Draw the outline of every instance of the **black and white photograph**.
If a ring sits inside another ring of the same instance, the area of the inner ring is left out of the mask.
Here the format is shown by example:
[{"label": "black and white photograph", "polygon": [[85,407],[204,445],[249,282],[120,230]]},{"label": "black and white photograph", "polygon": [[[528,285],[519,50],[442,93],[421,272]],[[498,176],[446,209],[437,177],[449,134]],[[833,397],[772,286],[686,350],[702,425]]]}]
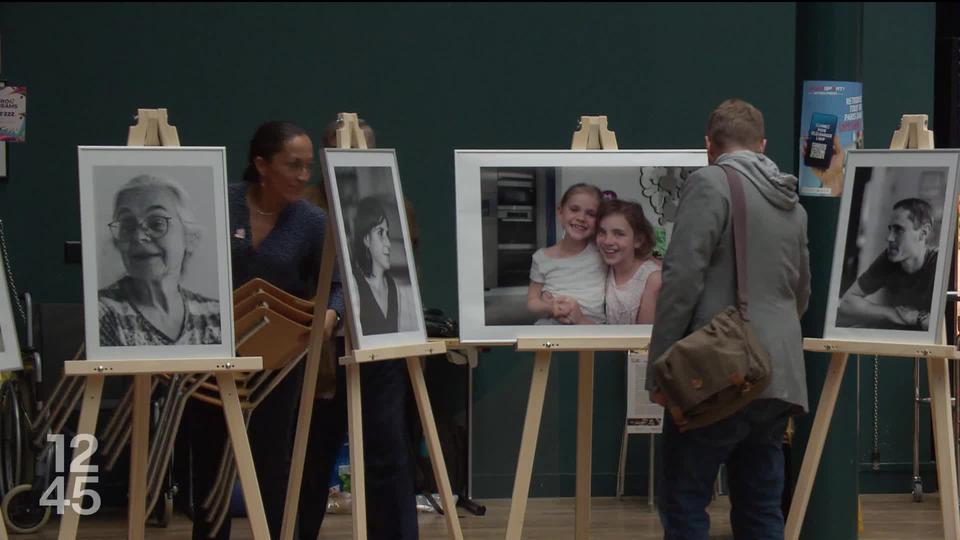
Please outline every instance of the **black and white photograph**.
[{"label": "black and white photograph", "polygon": [[89,359],[210,358],[233,357],[232,303],[225,192],[225,151],[221,148],[185,148],[83,147],[79,148],[86,339]]},{"label": "black and white photograph", "polygon": [[348,291],[349,313],[359,349],[425,342],[426,336],[411,238],[394,152],[390,150],[328,150],[324,150],[328,174],[328,200],[332,202],[340,250],[341,275]]},{"label": "black and white photograph", "polygon": [[7,281],[7,271],[4,265],[3,257],[0,257],[0,372],[22,369],[22,361],[14,318],[13,305],[13,300],[10,294]]},{"label": "black and white photograph", "polygon": [[911,342],[934,343],[943,314],[947,283],[943,278],[950,265],[956,224],[957,168],[958,153],[954,151],[866,151],[850,153],[847,160],[845,186],[835,250],[828,317],[825,337],[859,337],[882,341],[907,339]]},{"label": "black and white photograph", "polygon": [[662,263],[683,184],[694,171],[707,164],[704,151],[618,151],[614,152],[554,151],[456,151],[457,183],[458,255],[461,340],[497,343],[514,341],[520,337],[559,336],[649,336],[660,285]]}]

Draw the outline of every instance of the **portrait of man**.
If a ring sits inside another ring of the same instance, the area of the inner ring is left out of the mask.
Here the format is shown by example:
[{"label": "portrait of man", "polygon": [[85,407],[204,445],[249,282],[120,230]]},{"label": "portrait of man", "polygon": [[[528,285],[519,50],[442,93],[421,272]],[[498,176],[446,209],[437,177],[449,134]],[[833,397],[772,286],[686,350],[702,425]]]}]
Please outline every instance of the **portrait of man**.
[{"label": "portrait of man", "polygon": [[887,228],[886,248],[842,295],[838,309],[837,326],[926,331],[929,327],[930,309],[936,274],[938,250],[936,246],[930,245],[934,228],[931,205],[922,199],[908,198],[894,203]]}]

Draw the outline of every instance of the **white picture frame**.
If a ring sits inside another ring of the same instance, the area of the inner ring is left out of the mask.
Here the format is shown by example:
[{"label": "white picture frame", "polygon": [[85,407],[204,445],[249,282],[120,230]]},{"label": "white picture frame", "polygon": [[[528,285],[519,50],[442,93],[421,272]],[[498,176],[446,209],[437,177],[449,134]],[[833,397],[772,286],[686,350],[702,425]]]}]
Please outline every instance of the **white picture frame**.
[{"label": "white picture frame", "polygon": [[[224,147],[111,147],[82,146],[78,148],[86,348],[88,359],[107,360],[234,358],[232,283],[227,196],[226,151]],[[133,297],[155,289],[145,284],[167,283],[180,267],[180,279],[175,284],[186,309],[178,334],[151,324],[147,311],[139,309]],[[158,178],[164,185],[126,192],[123,203],[116,196],[134,178],[146,175]],[[155,239],[149,236],[146,218],[158,215],[167,219],[167,232],[182,233]],[[170,181],[180,187],[186,199],[181,206]]]},{"label": "white picture frame", "polygon": [[[343,284],[348,323],[354,337],[354,348],[360,350],[426,343],[427,339],[418,279],[395,151],[391,149],[323,149],[326,172],[327,199],[335,225],[340,275]],[[390,241],[384,258],[383,241],[370,236],[384,234]],[[386,286],[385,293],[379,299],[374,296],[374,287]],[[385,314],[380,300],[385,298],[387,308]],[[354,234],[358,228],[370,231],[363,234]]]},{"label": "white picture frame", "polygon": [[23,369],[23,364],[13,310],[13,301],[8,287],[7,272],[2,255],[0,258],[0,372]]},{"label": "white picture frame", "polygon": [[[944,315],[949,270],[954,254],[957,217],[956,206],[960,169],[960,150],[854,150],[846,155],[844,187],[833,257],[824,338],[876,342],[935,344],[940,342],[940,329]],[[921,216],[930,213],[929,222]],[[913,207],[921,218],[914,218]]]},{"label": "white picture frame", "polygon": [[[550,237],[559,238],[555,219],[550,217],[566,188],[578,182],[589,181],[604,191],[615,191],[617,198],[640,203],[646,218],[659,232],[658,244],[665,246],[672,230],[671,211],[675,209],[682,183],[695,170],[708,164],[705,150],[628,150],[608,151],[562,150],[455,150],[457,250],[460,340],[467,343],[512,344],[519,338],[571,337],[648,337],[653,329],[651,324],[589,325],[536,325],[525,304],[532,252],[550,244]],[[516,242],[508,235],[500,239],[500,220],[509,220],[510,207],[534,208],[528,219],[536,220],[536,240],[532,242],[529,231],[517,235],[524,241]],[[523,169],[531,169],[535,190],[529,201],[523,201],[525,194],[501,192],[511,184],[510,176]],[[498,203],[502,198],[505,202],[508,214],[501,215],[505,206]],[[527,251],[518,258],[510,250]],[[503,262],[514,259],[510,270]],[[525,205],[512,205],[520,200]],[[492,241],[495,228],[497,241]]]}]

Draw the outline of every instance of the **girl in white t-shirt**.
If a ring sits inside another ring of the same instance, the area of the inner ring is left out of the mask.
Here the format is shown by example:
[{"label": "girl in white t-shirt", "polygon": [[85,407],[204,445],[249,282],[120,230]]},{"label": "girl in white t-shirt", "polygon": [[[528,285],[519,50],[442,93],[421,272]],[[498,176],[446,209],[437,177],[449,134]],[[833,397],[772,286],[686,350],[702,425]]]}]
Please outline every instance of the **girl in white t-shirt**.
[{"label": "girl in white t-shirt", "polygon": [[642,208],[637,203],[620,200],[603,201],[598,218],[599,223],[596,241],[604,261],[608,266],[605,311],[607,324],[653,324],[657,297],[661,284],[661,263],[651,255],[655,244],[653,228],[644,216]]},{"label": "girl in white t-shirt", "polygon": [[604,324],[604,284],[606,269],[594,239],[596,231],[597,215],[603,195],[596,186],[581,183],[570,187],[564,194],[557,209],[557,218],[564,235],[555,245],[540,249],[533,255],[527,301],[528,310],[539,317],[537,324]]}]

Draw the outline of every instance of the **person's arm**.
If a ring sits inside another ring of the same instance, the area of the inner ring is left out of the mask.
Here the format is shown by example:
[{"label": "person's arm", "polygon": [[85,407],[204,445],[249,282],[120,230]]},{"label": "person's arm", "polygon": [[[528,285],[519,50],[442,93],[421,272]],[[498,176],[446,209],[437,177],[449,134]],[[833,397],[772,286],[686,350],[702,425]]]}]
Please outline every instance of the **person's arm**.
[{"label": "person's arm", "polygon": [[662,284],[662,272],[659,270],[650,274],[647,279],[644,290],[642,294],[636,320],[636,324],[653,324],[655,319],[657,300]]},{"label": "person's arm", "polygon": [[342,284],[337,265],[335,266],[331,282],[324,328],[327,336],[331,336],[338,325],[338,321],[342,322],[345,315],[345,302]]},{"label": "person's arm", "polygon": [[527,303],[527,307],[530,312],[540,318],[552,318],[554,314],[554,305],[552,301],[545,300],[542,296],[543,288],[543,284],[532,280],[528,288]]},{"label": "person's arm", "polygon": [[532,258],[529,277],[530,281],[527,298],[527,307],[530,312],[539,318],[552,318],[554,315],[554,303],[555,299],[549,294],[544,293],[543,288],[546,281],[546,277],[544,273],[540,268],[540,258],[542,255],[542,250],[535,253]]},{"label": "person's arm", "polygon": [[686,335],[704,288],[705,274],[722,235],[727,222],[729,199],[718,186],[724,181],[717,179],[719,168],[711,167],[702,169],[691,176],[683,187],[675,220],[674,228],[661,271],[661,285],[655,309],[655,320],[649,348],[649,359],[646,386],[647,390],[655,390],[654,362],[671,346]]},{"label": "person's arm", "polygon": [[838,317],[853,321],[858,324],[865,323],[891,323],[899,325],[909,325],[910,323],[902,317],[900,311],[895,307],[886,306],[874,303],[868,300],[864,291],[858,281],[853,284],[842,297],[838,309]]},{"label": "person's arm", "polygon": [[575,298],[567,296],[559,296],[554,301],[554,306],[553,317],[559,322],[563,324],[573,324],[577,325],[598,324],[583,314],[579,303]]}]

